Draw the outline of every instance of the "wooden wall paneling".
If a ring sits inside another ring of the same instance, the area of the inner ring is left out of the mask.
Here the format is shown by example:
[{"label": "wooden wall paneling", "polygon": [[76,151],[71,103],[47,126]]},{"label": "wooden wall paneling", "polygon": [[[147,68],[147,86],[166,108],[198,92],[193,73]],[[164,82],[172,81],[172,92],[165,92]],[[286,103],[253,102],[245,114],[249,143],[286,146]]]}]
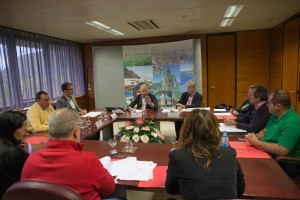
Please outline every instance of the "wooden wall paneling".
[{"label": "wooden wall paneling", "polygon": [[76,97],[76,101],[79,107],[83,109],[89,109],[87,107],[87,103],[86,98],[87,100],[87,95],[81,95],[83,96],[78,96]]},{"label": "wooden wall paneling", "polygon": [[271,29],[270,48],[270,89],[272,90],[277,89],[281,89],[282,87],[282,71],[283,43],[283,24],[279,24]]},{"label": "wooden wall paneling", "polygon": [[282,84],[282,89],[289,91],[291,97],[292,105],[296,110],[297,106],[297,96],[300,96],[295,92],[297,91],[298,79],[298,69],[299,57],[298,59],[299,53],[299,29],[300,17],[298,17],[298,18],[289,22],[285,24],[284,25],[284,45],[283,43],[284,48],[283,53],[283,63]]},{"label": "wooden wall paneling", "polygon": [[93,76],[94,78],[93,71],[93,55],[92,50],[93,46],[92,43],[86,43],[88,44],[84,44],[84,66],[86,77],[86,86],[87,96],[86,100],[87,104],[87,110],[89,111],[95,109],[95,100],[94,85],[94,81]]},{"label": "wooden wall paneling", "polygon": [[247,31],[237,32],[237,65],[236,72],[237,70],[236,94],[237,106],[238,108],[247,97],[248,90],[250,85],[257,84],[262,84],[269,88],[269,63],[270,41],[270,29],[266,30],[261,30]]},{"label": "wooden wall paneling", "polygon": [[207,59],[206,42],[206,35],[201,35],[201,53],[202,71],[202,96],[203,94],[202,105],[203,107],[207,107],[208,104],[207,99],[208,95],[207,97]]},{"label": "wooden wall paneling", "polygon": [[219,103],[224,103],[230,105],[235,105],[235,47],[235,34],[224,34],[220,35],[207,35],[207,53],[208,87],[207,91],[208,95],[208,105],[212,108]]}]

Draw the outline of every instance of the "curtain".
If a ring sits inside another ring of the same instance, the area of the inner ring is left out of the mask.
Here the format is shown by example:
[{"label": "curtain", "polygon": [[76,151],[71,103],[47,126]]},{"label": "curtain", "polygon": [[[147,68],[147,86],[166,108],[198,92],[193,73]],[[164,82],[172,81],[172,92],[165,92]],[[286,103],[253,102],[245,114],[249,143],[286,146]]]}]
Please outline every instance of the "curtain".
[{"label": "curtain", "polygon": [[74,96],[85,95],[83,60],[82,56],[83,49],[81,44],[69,41],[16,30],[0,27],[0,111],[11,110],[17,108],[22,108],[30,106],[35,102],[35,94],[42,90],[47,92],[52,100],[56,100],[62,95],[61,86],[62,82],[71,82],[74,87]]}]

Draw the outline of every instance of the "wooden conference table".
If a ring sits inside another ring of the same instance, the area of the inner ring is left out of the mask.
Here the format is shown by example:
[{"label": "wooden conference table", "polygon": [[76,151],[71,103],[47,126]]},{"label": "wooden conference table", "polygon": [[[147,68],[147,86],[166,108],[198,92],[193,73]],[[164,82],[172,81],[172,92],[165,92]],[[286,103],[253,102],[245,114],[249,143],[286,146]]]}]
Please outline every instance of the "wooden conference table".
[{"label": "wooden conference table", "polygon": [[[247,198],[265,198],[292,199],[300,199],[300,190],[284,172],[276,162],[274,159],[256,159],[238,158],[244,173],[246,182],[246,190],[244,194]],[[139,148],[133,153],[121,153],[122,154],[133,156],[140,160],[156,162],[159,166],[168,166],[168,155],[172,145],[170,144],[152,144],[134,143],[134,145]],[[84,146],[83,150],[93,152],[100,158],[108,155],[108,153],[111,148],[108,143],[109,142],[104,141],[82,140]],[[138,181],[117,181],[117,188],[125,189],[149,191],[165,192],[164,188],[138,188]],[[37,145],[29,144],[25,146],[26,150],[30,153],[44,148],[45,144],[42,143]],[[119,142],[115,147],[120,153],[123,147],[124,147],[125,143]]]}]

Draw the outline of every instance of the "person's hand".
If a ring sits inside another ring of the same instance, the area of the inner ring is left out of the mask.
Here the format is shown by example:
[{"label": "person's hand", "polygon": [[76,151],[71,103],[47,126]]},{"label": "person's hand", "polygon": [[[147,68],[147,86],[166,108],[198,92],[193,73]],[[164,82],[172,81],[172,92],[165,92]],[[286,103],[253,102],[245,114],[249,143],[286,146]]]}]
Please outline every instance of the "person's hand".
[{"label": "person's hand", "polygon": [[150,97],[148,96],[146,96],[146,104],[151,105],[152,102]]},{"label": "person's hand", "polygon": [[232,113],[234,116],[238,116],[239,113],[238,112],[234,110]]},{"label": "person's hand", "polygon": [[25,140],[20,140],[19,143],[19,148],[23,148],[22,149],[24,148],[26,143]]},{"label": "person's hand", "polygon": [[186,108],[185,105],[178,103],[177,102],[176,107],[180,107],[181,109],[185,109]]},{"label": "person's hand", "polygon": [[234,120],[230,119],[228,120],[224,120],[225,125],[230,126],[236,126],[237,124],[238,123]]},{"label": "person's hand", "polygon": [[87,110],[83,109],[85,110],[83,110],[80,112],[79,113],[81,116],[87,114]]},{"label": "person's hand", "polygon": [[255,134],[253,133],[249,133],[245,135],[245,139],[247,140],[249,144],[254,145],[256,145],[259,141]]}]

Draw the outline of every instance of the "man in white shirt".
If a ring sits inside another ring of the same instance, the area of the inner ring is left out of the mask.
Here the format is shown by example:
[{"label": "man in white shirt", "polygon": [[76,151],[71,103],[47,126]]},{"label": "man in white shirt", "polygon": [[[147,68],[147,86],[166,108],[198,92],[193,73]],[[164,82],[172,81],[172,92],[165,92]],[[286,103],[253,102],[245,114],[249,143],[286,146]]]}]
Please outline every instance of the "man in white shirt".
[{"label": "man in white shirt", "polygon": [[56,109],[66,108],[67,107],[77,111],[80,115],[83,115],[87,113],[87,111],[80,108],[77,103],[75,98],[73,95],[73,86],[71,83],[67,82],[66,82],[61,85],[62,92],[63,90],[63,94],[61,97],[57,102],[55,105],[56,105]]}]

